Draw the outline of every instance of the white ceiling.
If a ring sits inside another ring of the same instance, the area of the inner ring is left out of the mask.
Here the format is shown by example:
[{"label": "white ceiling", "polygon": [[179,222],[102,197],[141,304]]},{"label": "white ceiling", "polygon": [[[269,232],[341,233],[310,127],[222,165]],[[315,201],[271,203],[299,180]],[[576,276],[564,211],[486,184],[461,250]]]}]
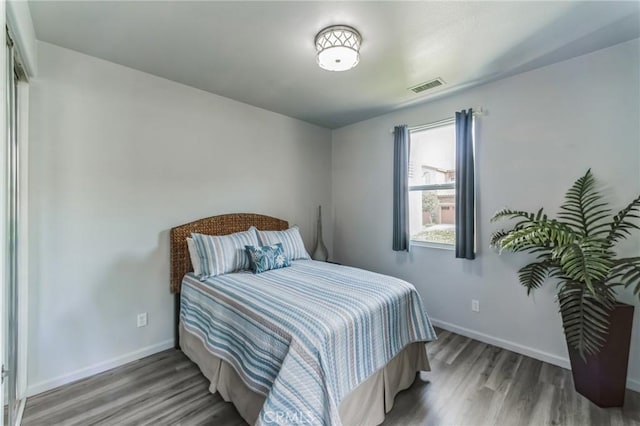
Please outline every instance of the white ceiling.
[{"label": "white ceiling", "polygon": [[[90,1],[30,1],[30,8],[38,39],[101,58],[230,98],[330,128],[336,128],[460,89],[542,66],[635,38],[640,36],[640,2],[288,2]],[[314,36],[320,29],[333,24],[345,24],[357,28],[363,36],[360,64],[352,71],[337,73],[322,70],[315,63]],[[447,85],[421,95],[410,92],[407,88],[436,77],[444,78]]]}]

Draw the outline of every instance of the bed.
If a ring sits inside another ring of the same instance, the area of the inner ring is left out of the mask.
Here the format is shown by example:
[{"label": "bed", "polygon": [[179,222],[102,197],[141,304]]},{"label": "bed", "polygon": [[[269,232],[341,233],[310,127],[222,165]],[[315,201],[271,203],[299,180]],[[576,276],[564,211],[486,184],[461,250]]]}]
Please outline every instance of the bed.
[{"label": "bed", "polygon": [[309,260],[296,260],[289,267],[259,274],[236,272],[202,280],[193,275],[186,240],[192,233],[223,235],[245,231],[252,225],[261,230],[286,230],[289,224],[284,220],[256,214],[228,214],[199,220],[173,228],[171,232],[171,290],[176,296],[176,345],[196,364],[211,383],[209,390],[232,402],[244,420],[253,425],[281,424],[378,425],[392,408],[395,395],[412,384],[417,372],[430,370],[425,344],[436,337],[418,294],[412,285],[401,280],[350,267]]}]

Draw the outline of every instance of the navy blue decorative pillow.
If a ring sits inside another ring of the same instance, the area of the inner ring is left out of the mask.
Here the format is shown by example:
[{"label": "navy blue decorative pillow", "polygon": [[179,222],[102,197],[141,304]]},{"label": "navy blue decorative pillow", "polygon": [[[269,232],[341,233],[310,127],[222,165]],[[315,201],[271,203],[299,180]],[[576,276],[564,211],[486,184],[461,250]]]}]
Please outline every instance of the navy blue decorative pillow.
[{"label": "navy blue decorative pillow", "polygon": [[285,255],[282,243],[276,243],[276,244],[259,247],[248,245],[245,246],[245,248],[250,260],[250,268],[255,274],[264,272],[269,270],[278,269],[290,266],[290,258]]}]

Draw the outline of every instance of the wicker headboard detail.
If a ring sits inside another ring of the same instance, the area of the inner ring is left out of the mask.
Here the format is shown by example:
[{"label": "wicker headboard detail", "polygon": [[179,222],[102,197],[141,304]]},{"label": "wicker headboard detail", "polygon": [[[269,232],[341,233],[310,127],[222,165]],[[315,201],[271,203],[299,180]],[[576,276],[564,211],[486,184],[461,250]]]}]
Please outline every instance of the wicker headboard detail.
[{"label": "wicker headboard detail", "polygon": [[235,213],[216,216],[198,220],[172,228],[170,232],[170,289],[173,294],[180,291],[182,279],[186,273],[193,271],[186,240],[193,233],[198,233],[210,235],[224,235],[247,230],[250,226],[254,226],[261,230],[284,230],[288,228],[288,222],[277,218],[256,214]]}]

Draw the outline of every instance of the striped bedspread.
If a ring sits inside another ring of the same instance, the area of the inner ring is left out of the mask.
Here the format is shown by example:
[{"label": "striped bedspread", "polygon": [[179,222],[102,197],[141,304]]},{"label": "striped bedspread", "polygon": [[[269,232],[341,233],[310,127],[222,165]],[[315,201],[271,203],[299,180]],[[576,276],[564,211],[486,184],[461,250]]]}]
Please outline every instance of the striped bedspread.
[{"label": "striped bedspread", "polygon": [[200,337],[209,351],[233,366],[248,387],[266,397],[257,425],[290,424],[341,425],[337,407],[344,397],[412,342],[434,340],[436,336],[424,310],[420,296],[412,285],[399,279],[358,269],[316,261],[300,260],[292,262],[292,266],[255,275],[249,272],[232,273],[211,278],[202,282],[189,273],[183,280],[181,295],[181,320],[186,330]]}]

